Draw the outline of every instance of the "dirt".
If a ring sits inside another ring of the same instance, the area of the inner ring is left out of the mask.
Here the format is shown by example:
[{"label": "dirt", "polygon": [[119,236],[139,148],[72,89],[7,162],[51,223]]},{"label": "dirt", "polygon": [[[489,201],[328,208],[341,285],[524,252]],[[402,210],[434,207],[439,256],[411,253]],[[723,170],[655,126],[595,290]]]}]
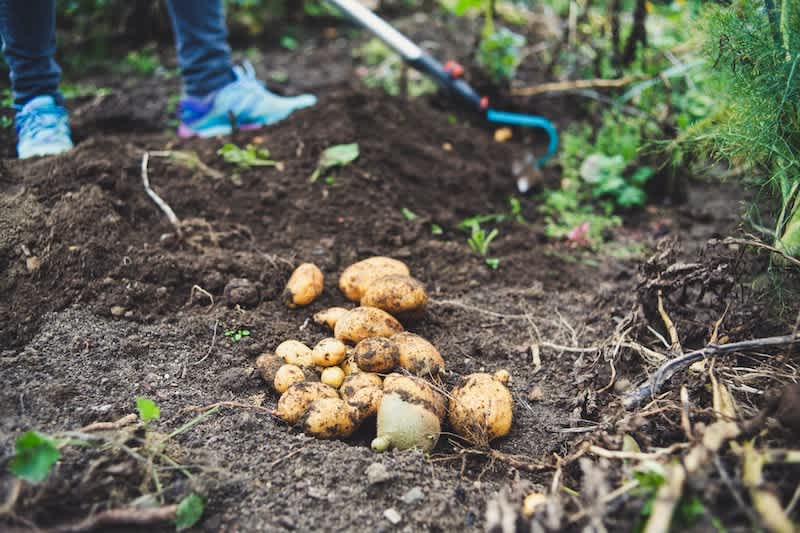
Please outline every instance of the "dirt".
[{"label": "dirt", "polygon": [[[478,531],[484,529],[487,504],[503,489],[518,500],[527,491],[548,489],[554,473],[552,457],[569,458],[586,440],[617,450],[624,434],[632,435],[643,449],[683,441],[678,413],[626,413],[619,402],[629,386],[646,378],[647,368],[635,353],[624,349],[612,371],[608,351],[566,351],[553,346],[592,346],[606,341],[616,329],[626,328],[645,345],[659,347],[648,326],[664,334],[649,282],[678,262],[698,261],[692,280],[679,280],[662,291],[686,346],[703,346],[714,323],[727,310],[719,334],[738,340],[785,331],[785,323],[765,291],[752,285],[766,259],[707,242],[736,231],[743,194],[735,185],[690,181],[689,203],[672,207],[654,202],[607,238],[629,253],[620,258],[546,240],[534,197],[523,200],[526,223],[504,222],[490,253],[501,261],[495,272],[470,250],[457,223],[468,216],[507,211],[507,198],[516,192],[511,162],[525,149],[524,143],[495,144],[489,129],[437,98],[408,102],[359,88],[345,59],[331,80],[283,86],[286,93],[315,90],[321,103],[277,125],[225,139],[178,141],[168,128],[167,100],[178,82],[101,80],[116,90],[111,96],[71,101],[78,148],[64,155],[31,161],[13,161],[13,138],[3,135],[0,174],[0,370],[0,438],[4,470],[17,435],[31,427],[51,434],[134,413],[137,395],[157,400],[163,414],[150,431],[170,433],[197,415],[196,407],[235,401],[172,440],[168,451],[195,476],[190,480],[170,469],[161,472],[165,501],[175,501],[192,489],[208,500],[204,519],[194,531]],[[509,369],[516,414],[511,434],[492,445],[502,456],[461,453],[464,443],[444,437],[431,456],[408,451],[377,455],[369,449],[370,424],[346,441],[319,441],[283,424],[268,413],[278,400],[253,370],[254,358],[290,337],[312,344],[329,334],[308,320],[314,312],[346,302],[336,287],[337,274],[354,261],[377,254],[401,258],[428,288],[432,301],[427,315],[410,328],[435,343],[448,363],[448,386],[470,372]],[[4,527],[51,526],[80,520],[94,510],[124,505],[152,489],[140,464],[119,450],[68,448],[45,484],[24,490]],[[288,310],[279,296],[294,265],[314,261],[327,276],[323,296],[307,308]],[[181,237],[142,189],[141,164],[145,150],[190,150],[216,172],[187,167],[167,158],[151,156],[147,171],[151,184],[184,223]],[[215,155],[229,141],[268,147],[280,168],[235,169]],[[357,141],[361,154],[357,162],[312,185],[308,180],[324,147]],[[684,378],[697,404],[697,420],[711,420],[709,394],[700,377]],[[708,493],[716,512],[735,525],[744,513],[728,506],[731,497],[722,490]],[[343,45],[336,41],[303,58],[303,70],[326,63]],[[244,277],[254,287],[246,299],[226,298],[225,285]],[[565,484],[578,489],[585,474],[575,461],[564,468]],[[635,498],[614,516],[625,529],[637,519]],[[730,355],[726,368],[769,364]],[[772,473],[776,485],[787,488],[793,472]],[[533,364],[532,344],[543,343],[540,369]],[[224,333],[239,329],[251,332],[236,343]],[[384,513],[391,508],[401,515],[395,526]],[[411,489],[422,490],[422,500],[404,499]],[[753,415],[762,399],[748,396]],[[419,217],[408,221],[400,209],[408,208]],[[558,180],[558,169],[553,166],[544,179]],[[775,443],[786,442],[786,434],[776,429]],[[432,235],[433,223],[445,229],[443,235]],[[766,377],[752,387],[773,387]]]}]

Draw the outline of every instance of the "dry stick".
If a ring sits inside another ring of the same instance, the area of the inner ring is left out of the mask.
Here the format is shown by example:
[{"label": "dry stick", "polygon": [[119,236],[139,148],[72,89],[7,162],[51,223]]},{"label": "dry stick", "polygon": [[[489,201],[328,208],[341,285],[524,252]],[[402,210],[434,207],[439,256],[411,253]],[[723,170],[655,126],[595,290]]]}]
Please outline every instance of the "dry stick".
[{"label": "dry stick", "polygon": [[652,505],[651,515],[645,528],[644,533],[666,533],[670,530],[670,526],[674,509],[681,497],[683,492],[683,486],[686,479],[686,472],[681,465],[674,464],[666,466],[665,481],[658,489]]},{"label": "dry stick", "polygon": [[709,345],[702,349],[693,351],[672,359],[668,361],[658,368],[650,380],[642,384],[633,392],[628,395],[622,403],[628,409],[636,408],[641,402],[658,394],[666,381],[679,371],[688,367],[693,363],[713,355],[771,347],[778,347],[792,345],[798,338],[794,335],[785,335],[787,336],[770,337],[720,345]]},{"label": "dry stick", "polygon": [[180,221],[172,209],[150,186],[148,172],[149,152],[145,151],[142,158],[141,167],[141,176],[143,185],[145,190],[148,195],[165,214],[172,225],[174,226],[179,237],[183,236],[182,235],[181,225]]},{"label": "dry stick", "polygon": [[662,291],[660,289],[657,294],[658,302],[657,304],[659,313],[669,334],[671,344],[670,349],[682,356],[683,351],[677,331],[674,323],[664,307]]},{"label": "dry stick", "polygon": [[626,86],[634,82],[649,79],[649,76],[641,75],[631,75],[616,79],[594,79],[572,80],[544,83],[532,86],[512,89],[511,94],[515,96],[533,96],[545,93],[562,92],[567,92],[577,90],[600,88],[618,88]]},{"label": "dry stick", "polygon": [[800,260],[797,259],[774,247],[755,239],[751,240],[740,239],[728,237],[721,242],[724,244],[739,244],[761,248],[780,255],[785,259],[796,266],[800,267]]},{"label": "dry stick", "polygon": [[91,531],[103,527],[121,525],[148,525],[174,521],[177,513],[177,505],[169,505],[155,508],[127,508],[107,510],[90,516],[79,522],[74,524],[57,526],[53,528],[44,530],[48,533],[79,533]]},{"label": "dry stick", "polygon": [[207,352],[203,358],[190,364],[194,365],[198,365],[202,363],[209,357],[212,352],[214,348],[217,335],[217,329],[219,324],[219,320],[216,320],[214,326],[211,344]]},{"label": "dry stick", "polygon": [[136,422],[139,417],[135,414],[129,414],[116,421],[110,422],[98,422],[92,423],[78,430],[83,433],[90,433],[95,431],[116,430]]}]

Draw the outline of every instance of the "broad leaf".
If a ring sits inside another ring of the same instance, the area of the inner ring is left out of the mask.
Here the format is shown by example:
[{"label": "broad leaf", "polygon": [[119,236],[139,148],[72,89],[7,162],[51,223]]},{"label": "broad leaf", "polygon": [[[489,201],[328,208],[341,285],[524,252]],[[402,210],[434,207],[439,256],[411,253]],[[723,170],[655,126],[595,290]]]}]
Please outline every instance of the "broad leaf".
[{"label": "broad leaf", "polygon": [[316,169],[310,178],[311,183],[316,182],[319,177],[331,169],[336,167],[345,166],[351,163],[359,157],[359,148],[357,143],[351,143],[332,146],[323,151]]},{"label": "broad leaf", "polygon": [[191,493],[178,504],[175,523],[177,531],[181,531],[189,528],[196,524],[202,517],[204,510],[204,503],[202,498],[195,493]]},{"label": "broad leaf", "polygon": [[60,459],[61,455],[54,440],[40,433],[33,431],[28,431],[17,438],[15,446],[15,454],[10,463],[9,469],[14,475],[31,483],[39,483],[46,479],[52,466]]},{"label": "broad leaf", "polygon": [[147,423],[153,420],[156,420],[160,418],[160,409],[154,401],[144,397],[137,397],[136,402],[138,412],[140,418],[143,423]]}]

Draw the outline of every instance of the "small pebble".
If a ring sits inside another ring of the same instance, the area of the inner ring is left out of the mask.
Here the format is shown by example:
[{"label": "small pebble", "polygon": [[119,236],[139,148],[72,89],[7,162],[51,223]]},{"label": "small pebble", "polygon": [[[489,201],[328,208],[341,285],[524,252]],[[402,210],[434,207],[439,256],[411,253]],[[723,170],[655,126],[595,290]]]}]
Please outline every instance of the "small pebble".
[{"label": "small pebble", "polygon": [[411,505],[423,499],[424,499],[424,492],[418,487],[413,487],[402,496],[401,499],[405,504]]},{"label": "small pebble", "polygon": [[394,477],[382,463],[374,462],[367,467],[366,472],[368,483],[372,485],[378,484],[389,480]]},{"label": "small pebble", "polygon": [[528,401],[541,401],[543,398],[543,388],[539,385],[534,385],[530,390],[528,394]]},{"label": "small pebble", "polygon": [[125,314],[127,310],[125,307],[121,306],[112,306],[110,310],[112,316],[117,317],[121,317]]},{"label": "small pebble", "polygon": [[388,521],[394,525],[398,524],[402,521],[402,517],[397,510],[393,508],[390,508],[384,511],[384,516]]},{"label": "small pebble", "polygon": [[41,260],[36,256],[32,256],[27,258],[26,259],[26,265],[28,272],[32,273],[38,270],[41,266]]}]

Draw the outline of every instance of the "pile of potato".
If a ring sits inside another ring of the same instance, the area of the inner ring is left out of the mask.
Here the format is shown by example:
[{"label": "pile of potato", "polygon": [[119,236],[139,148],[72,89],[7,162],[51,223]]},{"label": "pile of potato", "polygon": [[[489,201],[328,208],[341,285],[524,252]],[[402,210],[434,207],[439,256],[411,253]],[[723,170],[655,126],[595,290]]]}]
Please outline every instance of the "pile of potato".
[{"label": "pile of potato", "polygon": [[[445,371],[445,361],[437,349],[423,337],[406,331],[401,321],[417,320],[423,316],[428,299],[424,285],[412,277],[407,266],[400,261],[386,257],[371,257],[346,268],[339,280],[339,287],[346,298],[361,305],[351,309],[336,307],[314,314],[314,322],[329,327],[333,336],[322,339],[312,348],[296,340],[283,341],[273,352],[260,355],[254,364],[262,377],[281,395],[274,414],[289,424],[300,426],[307,434],[325,439],[349,437],[366,419],[377,416],[377,435],[371,445],[378,452],[394,448],[431,450],[437,443],[445,416],[456,433],[475,443],[483,443],[509,433],[512,419],[512,398],[506,386],[508,372],[469,375],[448,395],[440,381]],[[314,265],[306,262],[292,274],[284,294],[287,305],[292,308],[309,304],[323,291],[323,273]]]}]

